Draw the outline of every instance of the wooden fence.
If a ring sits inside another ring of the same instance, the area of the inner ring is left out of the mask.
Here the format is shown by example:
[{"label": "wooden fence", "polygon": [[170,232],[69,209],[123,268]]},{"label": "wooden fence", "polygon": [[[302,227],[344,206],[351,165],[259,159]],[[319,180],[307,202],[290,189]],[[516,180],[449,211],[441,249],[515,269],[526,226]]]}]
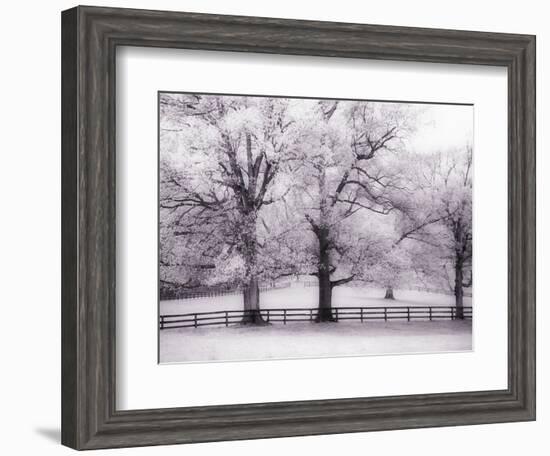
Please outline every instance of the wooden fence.
[{"label": "wooden fence", "polygon": [[[208,297],[213,297],[235,295],[241,295],[244,291],[240,288],[234,288],[232,289],[217,289],[196,291],[182,290],[174,291],[169,293],[165,291],[165,298],[162,300],[175,299],[192,299]],[[285,283],[269,284],[264,284],[259,287],[260,292],[265,292],[271,290],[287,288],[291,286],[290,282],[283,282]]]},{"label": "wooden fence", "polygon": [[[441,294],[450,295],[454,295],[454,291],[446,289],[432,288],[428,287],[412,286],[406,286],[402,288],[395,288],[393,292],[406,291],[419,291],[424,292]],[[303,281],[302,283],[304,288],[313,287],[318,287],[318,281]],[[472,293],[468,290],[464,290],[464,297],[472,297]],[[370,285],[367,285],[363,288],[380,289],[382,287]]]},{"label": "wooden fence", "polygon": [[[455,295],[454,291],[447,289],[442,289],[426,287],[412,286],[408,286],[402,289],[404,290],[411,291],[416,291],[432,293],[438,293],[443,294],[450,295],[454,296]],[[472,293],[470,289],[464,289],[462,294],[466,297],[472,297]],[[401,289],[395,289],[394,291],[398,292]]]},{"label": "wooden fence", "polygon": [[[253,312],[258,312],[267,323],[281,323],[285,324],[300,321],[306,321],[313,322],[317,315],[317,308],[300,308],[282,309],[262,309],[257,311],[229,310],[173,315],[160,315],[159,319],[160,329],[164,329],[207,326],[216,325],[227,326],[240,323],[244,316]],[[409,321],[421,320],[425,321],[442,320],[458,320],[456,307],[452,306],[393,306],[389,307],[333,307],[333,314],[335,321],[346,320],[357,320],[361,322],[372,320],[381,320],[385,321],[396,320]],[[463,307],[463,319],[472,319],[472,307]]]},{"label": "wooden fence", "polygon": [[[241,295],[243,292],[241,288],[226,288],[222,289],[216,289],[192,291],[187,289],[177,290],[163,290],[161,300],[186,299],[193,299],[209,297],[214,297],[236,295]],[[402,289],[395,289],[395,292],[404,291],[423,291],[431,293],[437,293],[449,295],[455,295],[452,291],[433,288],[417,287],[410,286]],[[264,284],[259,287],[261,293],[272,290],[288,288],[292,286],[291,281],[282,283]],[[305,288],[312,287],[318,287],[318,281],[304,281],[300,282]],[[464,297],[471,297],[472,295],[470,291],[464,290]]]}]

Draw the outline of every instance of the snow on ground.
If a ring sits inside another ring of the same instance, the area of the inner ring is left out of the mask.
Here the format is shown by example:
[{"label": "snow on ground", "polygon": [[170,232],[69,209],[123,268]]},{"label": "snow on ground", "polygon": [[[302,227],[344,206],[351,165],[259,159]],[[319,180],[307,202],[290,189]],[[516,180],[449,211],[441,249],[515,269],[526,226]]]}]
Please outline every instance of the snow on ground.
[{"label": "snow on ground", "polygon": [[[440,321],[418,321],[371,321],[363,323],[352,321],[329,323],[292,322],[287,325],[277,323],[262,327],[238,326],[167,329],[160,331],[160,362],[195,362],[325,357],[382,354],[422,353],[472,350],[471,321]],[[341,286],[335,289],[333,296],[333,307],[400,306],[454,306],[454,296],[415,291],[395,290],[396,301],[383,299],[384,290]],[[160,315],[227,310],[242,310],[242,295],[231,295],[219,297],[160,301]],[[316,308],[318,297],[317,287],[306,287],[298,283],[289,288],[266,291],[261,294],[261,308]],[[471,298],[464,298],[464,306],[471,306]]]},{"label": "snow on ground", "polygon": [[408,322],[399,321],[387,322],[372,321],[368,322],[308,323],[276,324],[259,327],[246,327],[240,326],[220,327],[184,328],[160,331],[160,363],[174,362],[285,359],[292,358],[313,358],[343,356],[467,351],[472,349],[471,321],[456,321]]},{"label": "snow on ground", "polygon": [[[406,306],[454,306],[454,296],[417,291],[399,290],[394,291],[396,301],[383,299],[385,291],[381,289],[373,289],[341,286],[334,289],[333,294],[333,306],[338,307]],[[164,301],[160,301],[160,314],[165,315],[227,310],[242,310],[242,295],[229,295],[210,298],[185,299]],[[316,308],[318,303],[318,290],[315,286],[306,288],[300,283],[295,283],[292,287],[283,289],[271,290],[261,293],[260,305],[262,309],[275,308]],[[464,306],[471,306],[472,299],[465,296],[464,301]]]}]

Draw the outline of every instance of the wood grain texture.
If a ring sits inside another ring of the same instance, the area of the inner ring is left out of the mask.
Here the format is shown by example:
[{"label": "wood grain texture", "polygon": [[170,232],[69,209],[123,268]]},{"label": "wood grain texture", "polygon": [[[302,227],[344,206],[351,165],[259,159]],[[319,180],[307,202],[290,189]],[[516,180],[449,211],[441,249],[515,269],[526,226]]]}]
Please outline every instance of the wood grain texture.
[{"label": "wood grain texture", "polygon": [[62,18],[62,180],[62,281],[61,285],[62,311],[62,396],[72,400],[62,400],[62,441],[73,447],[77,444],[75,440],[77,418],[76,407],[77,402],[76,395],[77,374],[75,369],[77,365],[77,353],[75,341],[77,340],[77,279],[76,266],[78,262],[77,255],[77,186],[77,123],[76,107],[77,93],[77,67],[76,10],[69,10]]},{"label": "wood grain texture", "polygon": [[[72,448],[86,449],[323,434],[531,420],[535,419],[535,40],[534,36],[244,17],[88,7],[78,7],[62,13],[62,368],[62,442]],[[507,390],[383,397],[125,411],[115,409],[115,251],[116,240],[115,193],[115,48],[121,45],[378,59],[504,66],[508,68],[509,102],[509,385]]]}]

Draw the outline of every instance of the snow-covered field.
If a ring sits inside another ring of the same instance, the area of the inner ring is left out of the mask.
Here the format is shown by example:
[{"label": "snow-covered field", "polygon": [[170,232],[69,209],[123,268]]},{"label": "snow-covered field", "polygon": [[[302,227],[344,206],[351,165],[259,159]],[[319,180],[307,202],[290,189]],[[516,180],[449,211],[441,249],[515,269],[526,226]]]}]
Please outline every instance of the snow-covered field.
[{"label": "snow-covered field", "polygon": [[194,329],[185,328],[160,331],[160,362],[218,361],[231,360],[254,360],[323,357],[439,352],[472,350],[471,321],[456,321],[410,322],[387,322],[371,321],[366,323],[354,322],[324,323],[294,323],[287,325],[276,324],[259,327],[205,327]]},{"label": "snow-covered field", "polygon": [[[465,351],[472,349],[472,321],[393,321],[389,322],[373,321],[362,323],[354,321],[342,321],[337,323],[326,323],[294,322],[287,325],[277,324],[259,327],[208,327],[171,329],[160,331],[160,363],[185,362],[276,359],[393,354]],[[383,290],[343,287],[335,289],[333,306],[416,306],[439,305],[452,306],[455,298],[446,295],[412,291],[396,291],[396,301],[383,300]],[[242,310],[242,296],[235,295],[213,298],[203,298],[187,300],[161,301],[160,314],[175,314],[221,310]],[[304,288],[301,284],[294,287],[262,293],[261,308],[284,308],[317,307],[317,288]],[[465,298],[465,306],[471,305],[471,298]]]},{"label": "snow-covered field", "polygon": [[[449,295],[431,293],[416,291],[394,290],[396,300],[392,301],[383,299],[384,290],[341,286],[334,289],[333,294],[333,306],[337,307],[386,306],[454,306],[454,297]],[[227,310],[242,310],[242,295],[230,295],[211,298],[203,298],[160,301],[160,314],[164,315]],[[305,288],[302,283],[295,283],[292,287],[283,289],[266,291],[261,294],[261,309],[276,308],[316,308],[318,303],[318,291],[316,287]],[[472,306],[472,298],[464,297],[464,306]]]}]

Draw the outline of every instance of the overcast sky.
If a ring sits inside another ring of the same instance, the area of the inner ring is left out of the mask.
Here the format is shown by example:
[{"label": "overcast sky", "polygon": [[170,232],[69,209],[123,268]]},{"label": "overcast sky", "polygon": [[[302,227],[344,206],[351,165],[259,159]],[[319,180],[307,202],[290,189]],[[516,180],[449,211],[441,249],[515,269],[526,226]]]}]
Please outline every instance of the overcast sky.
[{"label": "overcast sky", "polygon": [[461,105],[435,105],[427,104],[418,106],[420,113],[417,125],[418,129],[411,137],[408,142],[412,150],[418,153],[429,153],[447,149],[460,148],[466,145],[473,145],[474,107]]}]

